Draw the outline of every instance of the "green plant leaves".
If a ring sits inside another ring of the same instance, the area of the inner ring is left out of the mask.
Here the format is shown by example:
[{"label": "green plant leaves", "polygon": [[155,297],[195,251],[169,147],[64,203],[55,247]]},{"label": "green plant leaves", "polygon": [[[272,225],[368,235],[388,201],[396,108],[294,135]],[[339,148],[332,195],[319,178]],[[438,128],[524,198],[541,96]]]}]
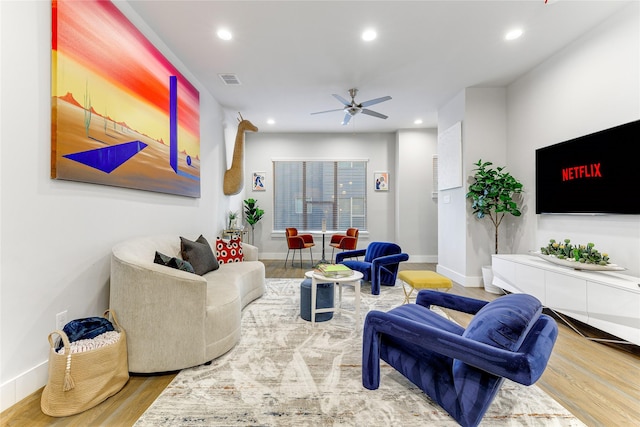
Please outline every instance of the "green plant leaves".
[{"label": "green plant leaves", "polygon": [[262,217],[265,213],[263,209],[258,208],[257,204],[257,200],[253,199],[254,198],[250,198],[243,201],[245,206],[245,212],[244,210],[246,220],[249,225],[253,228],[257,222],[259,222]]},{"label": "green plant leaves", "polygon": [[521,216],[521,212],[516,201],[513,198],[514,195],[522,192],[524,186],[508,172],[504,171],[505,167],[501,167],[491,168],[493,162],[482,162],[481,159],[474,163],[475,169],[474,182],[470,184],[466,197],[472,200],[471,208],[474,216],[481,219],[488,215],[495,227],[495,253],[498,253],[498,228],[505,214],[508,213],[514,216]]}]

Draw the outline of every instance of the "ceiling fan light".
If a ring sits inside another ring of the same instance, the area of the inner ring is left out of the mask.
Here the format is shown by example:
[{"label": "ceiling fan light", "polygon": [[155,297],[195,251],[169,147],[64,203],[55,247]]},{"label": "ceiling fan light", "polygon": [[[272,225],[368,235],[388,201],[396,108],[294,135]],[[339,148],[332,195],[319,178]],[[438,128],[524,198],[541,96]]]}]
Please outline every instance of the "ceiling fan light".
[{"label": "ceiling fan light", "polygon": [[374,30],[370,29],[366,29],[362,34],[362,39],[365,41],[371,41],[377,38],[377,34]]}]

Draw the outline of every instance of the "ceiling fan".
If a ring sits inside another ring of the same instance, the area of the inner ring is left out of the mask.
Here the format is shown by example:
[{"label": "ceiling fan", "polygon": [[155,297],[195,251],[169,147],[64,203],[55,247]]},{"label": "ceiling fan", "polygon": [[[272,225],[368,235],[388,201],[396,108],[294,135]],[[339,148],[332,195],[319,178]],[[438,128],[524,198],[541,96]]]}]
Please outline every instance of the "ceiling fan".
[{"label": "ceiling fan", "polygon": [[342,108],[310,113],[313,114],[319,114],[337,111],[345,111],[345,116],[341,125],[346,125],[352,117],[359,113],[361,113],[382,119],[386,119],[388,116],[382,114],[365,108],[366,107],[392,99],[391,96],[386,96],[369,100],[361,103],[356,103],[355,98],[359,89],[353,88],[348,90],[351,97],[351,102],[336,94],[331,94],[345,106]]}]

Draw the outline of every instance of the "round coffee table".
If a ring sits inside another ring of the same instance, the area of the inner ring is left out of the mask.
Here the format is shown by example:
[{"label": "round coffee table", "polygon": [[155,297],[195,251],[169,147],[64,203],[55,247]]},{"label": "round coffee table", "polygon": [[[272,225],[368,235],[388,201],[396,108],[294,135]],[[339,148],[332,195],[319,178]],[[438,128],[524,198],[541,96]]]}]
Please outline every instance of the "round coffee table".
[{"label": "round coffee table", "polygon": [[[354,270],[352,275],[344,277],[327,277],[315,271],[307,271],[304,276],[312,279],[311,290],[311,322],[315,324],[315,314],[342,310],[342,285],[344,284],[353,283],[355,288],[355,313],[356,319],[360,319],[360,294],[361,280],[363,277],[363,273]],[[318,283],[333,283],[339,287],[339,307],[337,310],[335,307],[316,309],[317,289]]]}]

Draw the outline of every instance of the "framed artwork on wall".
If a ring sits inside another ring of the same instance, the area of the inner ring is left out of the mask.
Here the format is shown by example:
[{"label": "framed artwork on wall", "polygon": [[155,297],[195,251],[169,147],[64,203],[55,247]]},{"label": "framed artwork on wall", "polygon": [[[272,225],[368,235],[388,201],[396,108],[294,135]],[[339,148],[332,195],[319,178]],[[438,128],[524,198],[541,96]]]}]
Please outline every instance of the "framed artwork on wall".
[{"label": "framed artwork on wall", "polygon": [[265,172],[253,172],[252,184],[253,186],[253,191],[266,191],[265,184]]},{"label": "framed artwork on wall", "polygon": [[374,187],[375,191],[388,191],[389,189],[389,173],[387,172],[374,172]]},{"label": "framed artwork on wall", "polygon": [[124,15],[112,2],[93,0],[76,1],[54,0],[52,4],[52,92],[51,175],[53,179],[77,181],[195,197],[200,197],[200,157],[199,92]]}]

